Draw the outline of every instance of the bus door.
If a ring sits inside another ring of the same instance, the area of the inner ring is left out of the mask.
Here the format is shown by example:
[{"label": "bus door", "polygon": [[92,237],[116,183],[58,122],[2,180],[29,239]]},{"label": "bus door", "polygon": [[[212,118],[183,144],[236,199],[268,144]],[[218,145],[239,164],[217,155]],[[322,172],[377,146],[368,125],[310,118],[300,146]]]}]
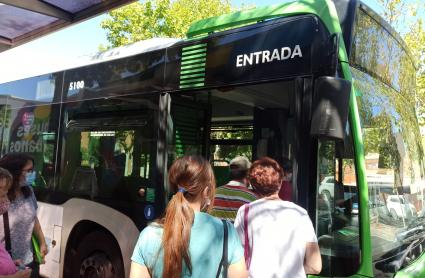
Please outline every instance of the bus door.
[{"label": "bus door", "polygon": [[167,170],[175,159],[184,155],[200,155],[208,158],[208,152],[210,125],[210,107],[205,103],[200,102],[197,95],[183,95],[170,93],[161,97],[166,104],[165,112],[166,131],[164,136],[166,144],[165,159],[167,161],[164,166],[164,187],[166,191],[166,197],[170,197],[173,192],[168,192],[168,187]]},{"label": "bus door", "polygon": [[[228,164],[230,160],[239,155],[245,156],[251,161],[266,155],[279,160],[283,158],[293,159],[295,153],[293,140],[296,128],[295,113],[295,98],[296,84],[295,80],[289,80],[251,85],[226,87],[201,91],[171,94],[171,104],[176,99],[189,99],[199,107],[211,107],[205,111],[204,116],[209,117],[210,124],[201,125],[200,119],[198,132],[204,128],[205,132],[197,137],[207,139],[197,141],[204,145],[208,152],[202,155],[209,157],[216,175],[217,187],[229,182],[229,171]],[[177,153],[177,146],[169,145],[169,153]],[[184,117],[188,113],[180,115],[175,113],[173,121],[178,121],[180,117]],[[190,150],[184,150],[179,155],[191,153]],[[172,114],[178,108],[172,105],[171,110]],[[200,145],[198,149],[204,149]]]},{"label": "bus door", "polygon": [[99,202],[120,211],[130,217],[139,229],[143,227],[150,221],[157,217],[158,210],[156,206],[159,202],[160,194],[155,186],[156,182],[156,162],[157,139],[158,97],[147,98],[122,97],[118,99],[87,100],[83,102],[67,103],[64,108],[62,157],[61,174],[59,190],[64,198],[78,197]]}]

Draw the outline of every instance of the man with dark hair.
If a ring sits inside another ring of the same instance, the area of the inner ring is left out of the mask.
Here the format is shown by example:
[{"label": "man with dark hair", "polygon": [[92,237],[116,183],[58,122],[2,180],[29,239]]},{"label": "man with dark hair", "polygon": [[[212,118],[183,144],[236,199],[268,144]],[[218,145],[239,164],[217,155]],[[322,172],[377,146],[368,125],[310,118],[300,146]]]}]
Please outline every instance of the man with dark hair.
[{"label": "man with dark hair", "polygon": [[230,171],[230,181],[225,185],[221,186],[217,189],[211,213],[213,216],[230,221],[233,223],[239,208],[240,207],[245,204],[257,200],[258,196],[248,189],[248,183],[247,174],[251,164],[247,158],[243,156],[238,156],[231,160],[229,165]]}]

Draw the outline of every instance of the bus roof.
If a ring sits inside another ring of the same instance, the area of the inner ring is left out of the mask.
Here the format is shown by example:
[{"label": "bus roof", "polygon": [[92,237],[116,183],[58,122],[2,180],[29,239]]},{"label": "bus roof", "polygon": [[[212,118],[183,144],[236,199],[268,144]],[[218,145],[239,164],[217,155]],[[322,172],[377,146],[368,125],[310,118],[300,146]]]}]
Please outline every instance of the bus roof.
[{"label": "bus roof", "polygon": [[[290,2],[251,9],[214,17],[198,21],[191,25],[187,33],[187,37],[190,38],[202,37],[215,32],[242,26],[281,17],[310,14],[318,16],[324,24],[330,33],[342,34],[341,26],[338,20],[338,15],[332,0],[316,1],[318,0],[300,0]],[[347,55],[344,41],[340,39],[339,50],[339,59],[343,62],[348,62],[348,55]]]},{"label": "bus roof", "polygon": [[36,67],[31,67],[26,69],[22,69],[14,71],[9,71],[9,75],[4,74],[0,76],[0,83],[4,83],[26,78],[70,69],[90,65],[122,58],[165,48],[181,41],[180,39],[168,38],[154,38],[127,45],[114,48],[103,52],[99,52],[93,55],[88,55],[82,56],[72,61],[64,60],[60,62],[56,61],[47,61],[43,64]]},{"label": "bus roof", "polygon": [[[305,0],[291,1],[289,0],[284,3],[276,4],[236,12],[200,20],[191,25],[187,33],[187,38],[192,38],[200,36],[204,36],[215,32],[250,24],[254,24],[258,22],[268,20],[279,17],[307,13],[313,13],[320,16],[331,32],[334,31],[328,14],[323,13],[323,1],[313,0]],[[325,2],[343,3],[348,6],[349,2],[354,2],[354,7],[359,6],[377,21],[382,27],[388,31],[391,35],[404,49],[408,54],[415,66],[417,66],[413,59],[410,51],[401,37],[393,27],[389,24],[377,13],[367,5],[359,0],[326,0]],[[340,17],[341,24],[346,20]],[[338,10],[338,5],[335,6]]]},{"label": "bus roof", "polygon": [[282,16],[294,9],[292,7],[310,2],[314,2],[314,0],[302,0],[300,1],[293,1],[280,4],[276,4],[255,8],[222,15],[200,20],[191,25],[187,33],[187,37],[190,38],[209,34],[215,32],[237,27],[244,25],[253,24],[262,21]]}]

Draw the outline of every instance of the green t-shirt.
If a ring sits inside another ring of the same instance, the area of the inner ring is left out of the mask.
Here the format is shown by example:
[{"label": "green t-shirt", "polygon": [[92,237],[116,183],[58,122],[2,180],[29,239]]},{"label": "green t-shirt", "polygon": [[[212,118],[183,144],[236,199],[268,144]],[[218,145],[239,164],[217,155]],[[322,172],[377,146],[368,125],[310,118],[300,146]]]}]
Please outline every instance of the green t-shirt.
[{"label": "green t-shirt", "polygon": [[[223,222],[220,220],[205,213],[200,212],[196,212],[193,225],[191,231],[189,250],[192,266],[192,276],[184,265],[181,277],[201,277],[206,278],[211,277],[215,277],[222,257],[223,249]],[[163,251],[161,247],[163,228],[159,224],[153,223],[145,228],[140,235],[132,256],[132,261],[148,267],[152,273],[152,277],[157,277],[162,278],[163,268]],[[244,251],[234,226],[227,222],[228,228],[228,260],[229,264],[233,264],[243,259]]]}]

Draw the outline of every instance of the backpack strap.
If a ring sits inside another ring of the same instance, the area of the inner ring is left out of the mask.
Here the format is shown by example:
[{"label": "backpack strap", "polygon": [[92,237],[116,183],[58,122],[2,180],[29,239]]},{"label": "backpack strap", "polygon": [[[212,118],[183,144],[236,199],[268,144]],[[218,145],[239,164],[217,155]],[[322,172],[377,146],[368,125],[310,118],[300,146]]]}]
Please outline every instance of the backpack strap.
[{"label": "backpack strap", "polygon": [[11,241],[10,232],[9,221],[8,212],[5,212],[3,215],[4,232],[5,236],[5,247],[10,256],[12,256],[12,252]]},{"label": "backpack strap", "polygon": [[220,262],[218,270],[216,276],[217,278],[221,276],[220,275],[222,267],[223,267],[223,278],[227,278],[228,262],[228,229],[227,222],[226,220],[222,220],[223,224],[224,235],[223,240],[223,251],[222,258]]},{"label": "backpack strap", "polygon": [[244,253],[246,265],[247,269],[249,269],[251,261],[251,250],[249,242],[248,229],[248,222],[249,204],[247,204],[245,205],[244,214]]}]

